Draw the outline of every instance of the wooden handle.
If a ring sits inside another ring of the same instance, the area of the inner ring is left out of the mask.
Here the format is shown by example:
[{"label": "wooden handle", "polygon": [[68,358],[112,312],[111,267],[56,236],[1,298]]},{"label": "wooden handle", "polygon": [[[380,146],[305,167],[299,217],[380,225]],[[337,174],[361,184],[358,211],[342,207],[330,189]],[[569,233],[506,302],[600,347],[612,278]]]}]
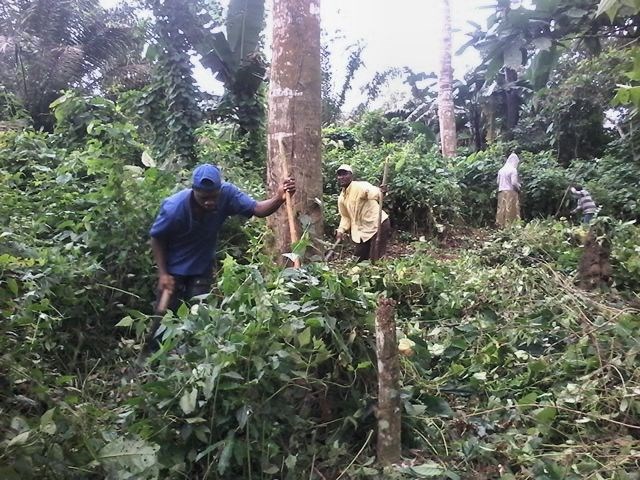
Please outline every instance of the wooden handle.
[{"label": "wooden handle", "polygon": [[156,313],[159,314],[163,314],[166,312],[171,297],[171,293],[169,290],[165,289],[162,292],[161,297],[156,308]]},{"label": "wooden handle", "polygon": [[[379,257],[381,238],[381,228],[383,207],[384,194],[381,189],[380,194],[379,211],[378,218],[377,233],[374,250],[374,254],[372,257],[372,262],[375,262]],[[388,174],[388,159],[385,159],[383,174],[382,185],[386,185]]]},{"label": "wooden handle", "polygon": [[[290,236],[292,248],[299,240],[299,239],[295,224],[292,201],[290,192],[286,191],[285,194],[285,199]],[[282,138],[279,136],[278,141],[279,156],[281,156],[284,173],[284,178],[289,178],[289,172]],[[295,268],[299,268],[301,264],[299,257],[296,257],[293,261]]]},{"label": "wooden handle", "polygon": [[327,261],[331,260],[331,259],[335,253],[335,250],[340,243],[341,243],[341,239],[337,239],[326,254],[325,255],[325,261]]}]

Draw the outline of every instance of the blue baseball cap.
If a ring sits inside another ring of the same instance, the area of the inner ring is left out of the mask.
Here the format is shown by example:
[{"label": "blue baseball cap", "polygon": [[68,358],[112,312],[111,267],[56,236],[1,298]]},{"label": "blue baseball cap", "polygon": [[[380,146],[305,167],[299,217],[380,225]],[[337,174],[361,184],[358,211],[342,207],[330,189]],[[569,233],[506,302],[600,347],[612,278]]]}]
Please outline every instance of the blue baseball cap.
[{"label": "blue baseball cap", "polygon": [[220,189],[222,182],[221,174],[219,168],[210,164],[204,164],[197,166],[193,173],[193,179],[192,188],[200,190],[213,191]]}]

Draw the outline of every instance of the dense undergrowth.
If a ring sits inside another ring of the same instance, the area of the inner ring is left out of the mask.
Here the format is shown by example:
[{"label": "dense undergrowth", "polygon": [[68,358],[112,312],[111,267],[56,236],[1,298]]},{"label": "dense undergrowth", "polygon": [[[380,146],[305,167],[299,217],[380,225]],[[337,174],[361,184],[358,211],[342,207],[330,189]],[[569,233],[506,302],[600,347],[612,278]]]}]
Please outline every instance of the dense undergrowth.
[{"label": "dense undergrowth", "polygon": [[[559,167],[550,154],[523,153],[524,207],[527,218],[554,215],[571,176],[586,181],[608,211],[627,221],[600,218],[612,242],[612,279],[608,291],[587,293],[574,288],[584,231],[564,221],[536,221],[501,232],[468,231],[448,249],[450,237],[460,223],[489,224],[493,215],[495,172],[504,157],[504,145],[456,160],[444,160],[419,141],[383,144],[327,142],[325,162],[325,210],[329,227],[336,224],[334,170],[342,162],[352,163],[361,177],[377,182],[385,157],[391,165],[389,211],[404,240],[423,234],[429,241],[407,247],[410,254],[372,266],[349,263],[312,264],[301,270],[277,269],[261,250],[265,222],[230,223],[224,230],[217,288],[199,309],[185,307],[163,318],[163,348],[145,362],[138,361],[144,330],[149,326],[154,273],[146,232],[163,197],[188,183],[188,170],[168,171],[150,157],[142,141],[115,104],[99,100],[88,107],[71,94],[57,105],[58,128],[52,135],[28,130],[0,132],[0,478],[89,479],[187,478],[252,479],[474,478],[597,479],[638,479],[640,388],[637,368],[639,347],[640,232],[631,220],[637,217],[635,164],[622,157],[606,157],[583,172]],[[374,464],[376,384],[373,321],[376,299],[382,292],[396,300],[399,337],[416,352],[402,360],[403,464],[381,473]],[[242,143],[231,138],[223,125],[208,125],[199,130],[199,159],[221,163],[228,178],[256,196],[263,195],[261,168],[241,162]]]},{"label": "dense undergrowth", "polygon": [[[380,184],[385,160],[389,165],[389,194],[385,201],[397,228],[415,233],[424,232],[432,234],[440,230],[442,225],[463,224],[479,226],[493,224],[496,207],[496,173],[503,164],[509,152],[509,145],[497,143],[485,150],[450,159],[443,158],[435,148],[424,145],[420,136],[412,142],[399,142],[374,145],[363,142],[354,144],[331,140],[337,133],[328,130],[324,160],[324,172],[327,200],[326,222],[331,227],[337,226],[337,212],[334,206],[338,188],[334,181],[336,168],[343,163],[352,164],[357,178]],[[602,209],[601,214],[628,220],[638,219],[640,211],[635,180],[640,174],[640,163],[628,153],[615,152],[603,158],[586,161],[577,160],[568,167],[561,166],[551,151],[535,153],[524,151],[520,153],[520,175],[523,186],[521,194],[522,216],[528,220],[553,216],[569,217],[574,202],[565,193],[570,184],[584,184]],[[349,130],[339,130],[344,136]]]},{"label": "dense undergrowth", "polygon": [[[573,287],[582,231],[563,223],[533,223],[466,243],[461,250],[444,250],[431,243],[417,243],[415,254],[375,266],[343,264],[337,269],[319,263],[300,270],[276,270],[263,263],[242,265],[229,256],[223,262],[216,291],[203,305],[164,316],[164,347],[144,363],[136,362],[141,335],[150,317],[134,310],[119,323],[119,347],[89,359],[77,370],[52,370],[43,365],[47,342],[57,336],[54,329],[35,342],[38,326],[15,322],[8,336],[23,339],[1,358],[9,393],[3,398],[2,478],[325,478],[636,478],[638,467],[640,384],[637,367],[640,327],[637,295],[637,263],[628,263],[628,236],[639,237],[635,226],[619,225],[621,243],[615,240],[614,291],[590,294]],[[373,325],[375,299],[381,291],[396,300],[399,335],[412,341],[414,354],[402,361],[403,440],[405,463],[381,473],[373,464],[376,386]]]}]

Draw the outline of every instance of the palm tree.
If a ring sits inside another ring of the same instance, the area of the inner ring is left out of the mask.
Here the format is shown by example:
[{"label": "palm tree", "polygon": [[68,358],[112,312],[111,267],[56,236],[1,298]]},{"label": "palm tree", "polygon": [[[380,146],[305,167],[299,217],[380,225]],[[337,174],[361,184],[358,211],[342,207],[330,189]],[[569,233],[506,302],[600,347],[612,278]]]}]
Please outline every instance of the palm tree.
[{"label": "palm tree", "polygon": [[451,62],[452,40],[450,7],[449,0],[443,0],[442,4],[443,10],[443,45],[441,57],[441,66],[439,79],[438,110],[442,154],[446,157],[451,157],[455,156],[457,142],[456,135],[455,114],[453,96],[453,72]]},{"label": "palm tree", "polygon": [[0,62],[0,82],[12,93],[16,95],[30,114],[36,128],[52,129],[53,122],[48,105],[65,89],[78,88],[91,91],[98,89],[101,81],[109,77],[109,72],[122,67],[124,58],[128,57],[133,42],[132,19],[126,10],[106,11],[95,0],[4,0],[0,5]]}]

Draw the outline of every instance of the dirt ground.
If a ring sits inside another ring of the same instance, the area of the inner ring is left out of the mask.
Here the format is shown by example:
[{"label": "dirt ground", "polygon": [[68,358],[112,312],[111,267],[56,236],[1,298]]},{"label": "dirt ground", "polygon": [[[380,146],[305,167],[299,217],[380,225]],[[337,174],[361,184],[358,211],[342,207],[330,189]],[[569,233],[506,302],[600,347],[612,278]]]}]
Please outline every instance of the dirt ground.
[{"label": "dirt ground", "polygon": [[[491,230],[462,226],[458,227],[449,227],[443,232],[438,234],[434,237],[410,236],[403,232],[394,232],[388,246],[385,258],[394,259],[412,256],[418,248],[422,252],[427,252],[433,257],[440,260],[451,260],[457,258],[459,251],[474,248],[483,243],[490,234]],[[330,263],[347,263],[354,260],[352,255],[354,248],[353,243],[347,242],[337,247]]]}]

